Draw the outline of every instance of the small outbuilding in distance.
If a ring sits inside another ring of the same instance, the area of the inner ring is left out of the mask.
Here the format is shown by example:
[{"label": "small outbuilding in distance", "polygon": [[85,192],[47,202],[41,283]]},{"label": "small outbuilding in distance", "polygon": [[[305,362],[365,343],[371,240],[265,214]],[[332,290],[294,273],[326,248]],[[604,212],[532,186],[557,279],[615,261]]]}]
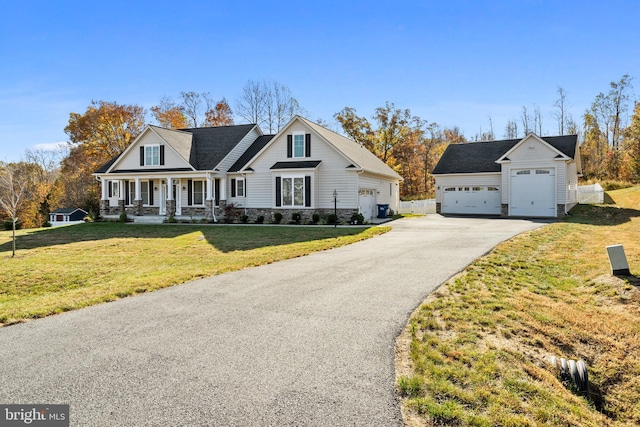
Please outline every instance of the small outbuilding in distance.
[{"label": "small outbuilding in distance", "polygon": [[85,210],[78,208],[61,208],[57,209],[49,214],[49,221],[52,226],[70,225],[84,222],[84,218],[89,214]]}]

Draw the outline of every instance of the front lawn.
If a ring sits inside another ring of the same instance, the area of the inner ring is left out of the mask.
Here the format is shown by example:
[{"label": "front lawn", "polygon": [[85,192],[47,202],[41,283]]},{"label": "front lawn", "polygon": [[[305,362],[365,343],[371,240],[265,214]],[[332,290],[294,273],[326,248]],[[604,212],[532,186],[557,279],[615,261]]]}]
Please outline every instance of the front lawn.
[{"label": "front lawn", "polygon": [[[409,425],[532,426],[536,425],[577,426],[609,426],[640,425],[640,279],[640,187],[609,192],[608,205],[576,207],[565,220],[516,237],[500,245],[490,254],[477,260],[462,273],[437,290],[413,315],[397,346],[397,386],[402,399],[405,418]],[[579,396],[559,380],[548,362],[550,355],[587,362],[591,391],[591,399]],[[612,277],[605,246],[623,243],[633,277],[626,279]]]},{"label": "front lawn", "polygon": [[314,252],[346,245],[388,231],[390,227],[356,228],[261,226],[161,225],[144,225],[113,223],[92,223],[66,227],[18,231],[16,258],[11,258],[11,231],[0,232],[0,324],[4,325],[70,310],[174,285],[195,279],[305,255]]}]

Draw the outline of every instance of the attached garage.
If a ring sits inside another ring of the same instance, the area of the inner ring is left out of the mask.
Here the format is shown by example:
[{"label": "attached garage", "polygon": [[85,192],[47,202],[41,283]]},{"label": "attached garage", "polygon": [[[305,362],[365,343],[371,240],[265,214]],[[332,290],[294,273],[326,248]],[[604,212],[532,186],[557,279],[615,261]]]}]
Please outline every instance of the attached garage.
[{"label": "attached garage", "polygon": [[359,213],[362,214],[366,221],[370,221],[375,217],[376,211],[376,190],[370,189],[359,189]]},{"label": "attached garage", "polygon": [[483,214],[522,217],[555,217],[565,215],[577,202],[577,183],[581,168],[577,135],[569,135],[553,137],[539,137],[531,133],[522,139],[453,144],[448,146],[432,173],[436,181],[436,212],[444,214]]},{"label": "attached garage", "polygon": [[551,168],[543,168],[541,169],[519,169],[511,170],[511,179],[510,183],[511,191],[509,209],[509,216],[556,217],[555,186],[555,170]]},{"label": "attached garage", "polygon": [[497,186],[481,186],[446,186],[443,190],[442,213],[455,214],[470,214],[499,215],[501,211],[501,202],[500,191]]}]

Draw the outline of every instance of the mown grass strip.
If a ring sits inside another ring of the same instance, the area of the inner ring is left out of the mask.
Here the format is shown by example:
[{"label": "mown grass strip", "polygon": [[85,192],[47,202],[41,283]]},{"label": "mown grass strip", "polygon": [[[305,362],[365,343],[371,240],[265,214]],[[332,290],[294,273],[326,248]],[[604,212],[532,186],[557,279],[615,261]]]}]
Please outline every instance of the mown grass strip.
[{"label": "mown grass strip", "polygon": [[186,282],[190,280],[306,255],[310,253],[350,244],[388,231],[390,227],[354,228],[340,227],[336,228],[324,227],[173,225],[144,225],[113,223],[94,223],[52,229],[22,230],[18,231],[17,256],[11,259],[11,232],[0,232],[0,324],[7,324],[50,315]]},{"label": "mown grass strip", "polygon": [[[490,254],[476,261],[460,275],[443,286],[415,312],[398,344],[399,358],[397,387],[402,397],[406,418],[417,425],[540,425],[605,426],[640,425],[640,280],[611,277],[605,245],[623,244],[633,274],[640,276],[640,187],[611,191],[608,205],[576,207],[566,220],[517,237],[500,245]],[[562,384],[546,362],[551,355],[587,361],[593,398],[588,400],[573,393],[569,384]]]}]

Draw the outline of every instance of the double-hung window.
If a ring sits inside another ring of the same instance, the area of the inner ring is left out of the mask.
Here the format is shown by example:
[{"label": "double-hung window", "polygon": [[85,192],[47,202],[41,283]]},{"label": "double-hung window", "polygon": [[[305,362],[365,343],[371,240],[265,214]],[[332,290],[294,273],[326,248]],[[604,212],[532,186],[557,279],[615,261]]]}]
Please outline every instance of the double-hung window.
[{"label": "double-hung window", "polygon": [[303,134],[294,134],[293,137],[293,157],[298,158],[306,157],[305,156],[305,135]]},{"label": "double-hung window", "polygon": [[245,182],[244,179],[237,179],[236,182],[236,196],[239,197],[244,197],[245,195],[245,191],[244,186]]},{"label": "double-hung window", "polygon": [[305,186],[305,181],[304,177],[282,177],[282,206],[304,206]]},{"label": "double-hung window", "polygon": [[160,145],[152,145],[150,146],[145,146],[145,166],[156,166],[160,165]]},{"label": "double-hung window", "polygon": [[149,183],[148,181],[144,181],[140,183],[141,187],[141,196],[143,205],[149,205]]},{"label": "double-hung window", "polygon": [[200,180],[194,180],[193,183],[193,204],[196,205],[203,205],[204,203],[204,181]]}]

